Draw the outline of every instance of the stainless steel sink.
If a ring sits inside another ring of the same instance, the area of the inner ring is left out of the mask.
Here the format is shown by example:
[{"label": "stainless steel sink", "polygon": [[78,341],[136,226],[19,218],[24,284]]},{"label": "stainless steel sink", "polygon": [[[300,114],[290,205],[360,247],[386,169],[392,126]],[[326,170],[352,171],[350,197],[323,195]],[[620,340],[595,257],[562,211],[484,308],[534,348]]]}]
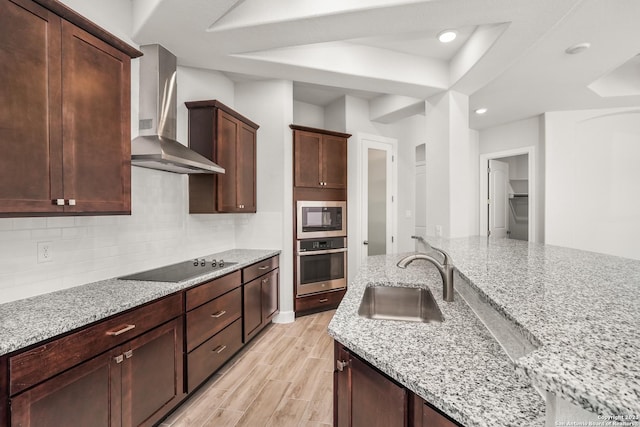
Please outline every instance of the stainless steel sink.
[{"label": "stainless steel sink", "polygon": [[384,286],[373,286],[366,288],[359,308],[358,314],[363,317],[371,319],[411,321],[416,322],[441,322],[444,320],[441,312],[432,294],[428,289]]}]

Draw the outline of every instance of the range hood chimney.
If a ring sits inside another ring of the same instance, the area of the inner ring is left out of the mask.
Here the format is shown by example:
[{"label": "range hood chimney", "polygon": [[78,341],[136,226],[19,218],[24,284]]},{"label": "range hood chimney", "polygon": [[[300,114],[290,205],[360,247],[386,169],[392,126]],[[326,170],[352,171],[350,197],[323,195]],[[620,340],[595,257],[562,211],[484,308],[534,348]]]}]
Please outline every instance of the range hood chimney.
[{"label": "range hood chimney", "polygon": [[210,174],[215,173],[225,174],[225,170],[215,163],[183,145],[176,140],[177,94],[177,59],[173,54],[158,44],[140,46],[140,50],[144,53],[140,60],[139,129],[139,136],[132,140],[131,153],[131,165],[185,174],[204,173]]}]

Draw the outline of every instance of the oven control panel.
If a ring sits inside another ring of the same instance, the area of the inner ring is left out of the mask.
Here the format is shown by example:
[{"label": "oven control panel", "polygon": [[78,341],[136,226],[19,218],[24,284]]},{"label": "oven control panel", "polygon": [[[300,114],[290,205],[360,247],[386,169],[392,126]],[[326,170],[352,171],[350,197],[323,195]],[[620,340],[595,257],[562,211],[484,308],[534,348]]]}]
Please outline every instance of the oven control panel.
[{"label": "oven control panel", "polygon": [[342,237],[336,238],[310,239],[298,240],[298,248],[299,252],[314,251],[328,250],[337,249],[342,249],[346,247],[346,238]]}]

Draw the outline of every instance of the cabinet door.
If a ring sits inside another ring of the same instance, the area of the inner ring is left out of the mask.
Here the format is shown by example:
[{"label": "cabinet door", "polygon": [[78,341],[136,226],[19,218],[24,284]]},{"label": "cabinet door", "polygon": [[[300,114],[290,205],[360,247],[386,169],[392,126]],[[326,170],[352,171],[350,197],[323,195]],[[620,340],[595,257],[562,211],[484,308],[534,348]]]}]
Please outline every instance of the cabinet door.
[{"label": "cabinet door", "polygon": [[301,131],[294,131],[294,186],[299,187],[305,187],[320,188],[322,179],[321,176],[321,169],[320,148],[322,136],[319,134]]},{"label": "cabinet door", "polygon": [[130,213],[130,58],[125,54],[69,23],[63,20],[62,30],[62,88],[64,167],[64,199],[75,200],[75,204],[67,202],[66,212]]},{"label": "cabinet door", "polygon": [[115,360],[115,351],[103,354],[18,395],[11,399],[11,423],[12,427],[81,426],[112,427],[121,425],[120,386],[121,364]]},{"label": "cabinet door", "polygon": [[256,129],[250,127],[245,124],[240,122],[240,131],[237,142],[236,151],[236,197],[236,207],[239,212],[256,212]]},{"label": "cabinet door", "polygon": [[218,108],[217,113],[217,155],[216,159],[217,163],[225,169],[225,174],[217,176],[217,203],[219,211],[224,212],[234,212],[238,209],[236,200],[237,168],[236,150],[237,140],[241,130],[241,123],[236,119]]},{"label": "cabinet door", "polygon": [[122,418],[124,427],[152,425],[168,412],[184,396],[182,347],[183,345],[182,318],[178,318],[146,333],[128,342],[121,347],[125,359],[122,365]]},{"label": "cabinet door", "polygon": [[269,321],[276,313],[279,307],[279,269],[276,269],[261,279],[262,295],[262,322],[265,323]]},{"label": "cabinet door", "polygon": [[245,344],[258,330],[262,322],[262,293],[261,278],[256,279],[243,285],[243,323],[244,331],[243,335]]},{"label": "cabinet door", "polygon": [[2,101],[0,105],[0,147],[2,151],[0,158],[0,214],[27,212],[51,212],[62,211],[62,206],[55,206],[52,201],[63,197],[62,178],[62,148],[60,94],[60,18],[32,2],[24,0],[1,0],[0,5],[0,80],[2,84]]},{"label": "cabinet door", "polygon": [[356,427],[406,427],[408,415],[407,391],[393,382],[377,371],[355,357],[351,357],[349,367],[351,374],[351,426]]},{"label": "cabinet door", "polygon": [[350,418],[351,401],[350,392],[350,372],[348,366],[350,363],[350,354],[343,346],[334,340],[334,354],[335,358],[334,379],[334,427],[351,427]]},{"label": "cabinet door", "polygon": [[331,188],[342,189],[346,188],[347,180],[347,146],[346,139],[325,134],[322,138],[321,150],[322,180],[324,183],[324,188]]}]

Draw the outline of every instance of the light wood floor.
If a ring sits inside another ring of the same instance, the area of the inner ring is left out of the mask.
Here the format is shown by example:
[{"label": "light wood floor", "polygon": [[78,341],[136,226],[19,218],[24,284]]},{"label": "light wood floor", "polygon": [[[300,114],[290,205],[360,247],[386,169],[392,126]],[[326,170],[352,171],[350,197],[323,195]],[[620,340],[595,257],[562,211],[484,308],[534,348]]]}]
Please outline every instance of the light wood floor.
[{"label": "light wood floor", "polygon": [[299,318],[291,324],[271,324],[226,365],[187,401],[162,423],[163,427],[237,426],[284,427],[293,426],[316,427],[332,425],[333,385],[333,342],[326,330],[334,311],[329,311]]}]

